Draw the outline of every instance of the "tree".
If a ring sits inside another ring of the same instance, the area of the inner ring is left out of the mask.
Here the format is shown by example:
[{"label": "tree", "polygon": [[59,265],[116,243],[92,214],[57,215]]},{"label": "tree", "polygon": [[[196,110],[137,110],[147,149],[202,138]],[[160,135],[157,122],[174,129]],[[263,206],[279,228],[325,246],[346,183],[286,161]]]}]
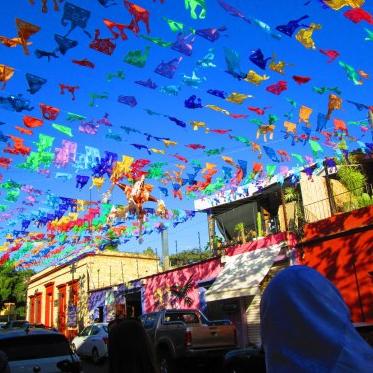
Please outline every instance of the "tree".
[{"label": "tree", "polygon": [[147,247],[143,252],[144,255],[152,256],[156,256],[156,254],[152,248],[151,247]]},{"label": "tree", "polygon": [[197,248],[193,248],[193,249],[182,251],[176,254],[170,255],[170,262],[171,266],[181,266],[189,264],[206,259],[210,258],[213,256],[213,252],[209,250],[205,250],[201,251]]},{"label": "tree", "polygon": [[4,303],[15,303],[16,307],[16,312],[23,315],[25,310],[26,303],[26,299],[27,283],[29,279],[33,274],[33,271],[29,270],[25,270],[17,271],[10,266],[5,265],[0,267],[0,309],[4,309]]}]

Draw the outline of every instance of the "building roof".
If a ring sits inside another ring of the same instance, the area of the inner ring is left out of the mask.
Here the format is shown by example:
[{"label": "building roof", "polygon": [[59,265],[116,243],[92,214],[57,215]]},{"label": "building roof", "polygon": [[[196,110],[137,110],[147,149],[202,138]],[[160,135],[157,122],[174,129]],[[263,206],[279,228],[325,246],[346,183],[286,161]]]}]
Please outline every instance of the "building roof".
[{"label": "building roof", "polygon": [[97,251],[93,253],[93,252],[86,253],[78,257],[73,258],[69,261],[58,266],[48,267],[30,277],[29,284],[34,282],[42,278],[58,271],[69,266],[74,263],[78,263],[84,259],[88,257],[107,257],[128,258],[145,259],[150,260],[154,260],[158,261],[159,257],[138,253],[121,252],[111,251]]}]

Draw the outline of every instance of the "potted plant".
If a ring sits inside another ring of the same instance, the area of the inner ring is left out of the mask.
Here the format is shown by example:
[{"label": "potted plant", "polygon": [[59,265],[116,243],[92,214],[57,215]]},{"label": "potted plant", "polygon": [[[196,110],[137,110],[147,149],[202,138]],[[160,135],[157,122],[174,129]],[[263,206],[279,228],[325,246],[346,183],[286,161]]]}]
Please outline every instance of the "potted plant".
[{"label": "potted plant", "polygon": [[246,243],[245,228],[244,223],[242,222],[237,224],[236,224],[234,228],[234,231],[238,233],[240,237],[242,243]]}]

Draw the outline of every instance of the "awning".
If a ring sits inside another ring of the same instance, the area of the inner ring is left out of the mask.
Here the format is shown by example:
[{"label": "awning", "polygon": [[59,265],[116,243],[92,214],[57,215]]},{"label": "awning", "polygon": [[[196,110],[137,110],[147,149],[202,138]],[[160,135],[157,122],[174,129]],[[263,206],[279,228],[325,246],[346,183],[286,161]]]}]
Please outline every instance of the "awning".
[{"label": "awning", "polygon": [[280,243],[266,248],[260,249],[229,257],[223,269],[211,287],[205,293],[206,301],[214,301],[245,296],[251,296],[256,294],[259,285],[269,271],[275,259],[278,255],[284,243]]}]

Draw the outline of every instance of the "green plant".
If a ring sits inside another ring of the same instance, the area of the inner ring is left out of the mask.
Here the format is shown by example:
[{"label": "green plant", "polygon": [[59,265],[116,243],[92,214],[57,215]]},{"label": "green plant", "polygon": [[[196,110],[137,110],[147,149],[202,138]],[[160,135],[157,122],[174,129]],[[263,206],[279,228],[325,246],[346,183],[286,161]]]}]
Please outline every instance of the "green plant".
[{"label": "green plant", "polygon": [[294,202],[297,202],[299,198],[299,196],[298,191],[293,187],[286,187],[283,194],[284,196],[284,201],[287,203],[296,201]]},{"label": "green plant", "polygon": [[366,181],[366,177],[357,167],[353,166],[346,165],[342,165],[338,170],[337,175],[342,184],[355,196],[361,196],[363,192]]},{"label": "green plant", "polygon": [[357,197],[357,199],[358,207],[360,208],[369,206],[373,204],[373,197],[369,196],[369,194],[367,193],[363,193],[361,196]]},{"label": "green plant", "polygon": [[257,233],[258,237],[262,237],[263,236],[262,223],[262,216],[260,212],[257,212]]},{"label": "green plant", "polygon": [[235,225],[234,230],[236,232],[238,232],[241,237],[241,239],[242,243],[246,243],[245,228],[245,226],[243,222],[242,222]]},{"label": "green plant", "polygon": [[295,202],[294,207],[295,208],[294,215],[294,219],[289,227],[290,231],[294,232],[299,240],[303,237],[303,227],[305,222],[304,217],[303,211],[300,205],[301,198],[298,190],[294,187],[286,187],[283,192],[283,196],[285,203],[290,203]]}]

